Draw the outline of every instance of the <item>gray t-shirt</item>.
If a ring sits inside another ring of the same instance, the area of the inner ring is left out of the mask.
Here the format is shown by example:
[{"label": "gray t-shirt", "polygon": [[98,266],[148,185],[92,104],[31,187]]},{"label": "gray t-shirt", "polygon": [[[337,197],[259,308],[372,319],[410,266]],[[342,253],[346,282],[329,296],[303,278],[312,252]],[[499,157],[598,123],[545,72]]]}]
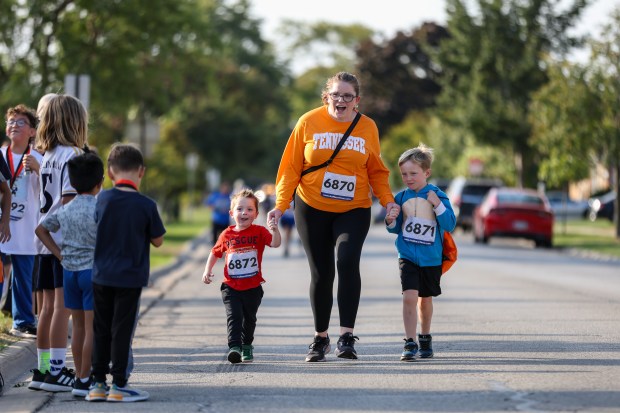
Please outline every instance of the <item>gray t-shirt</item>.
[{"label": "gray t-shirt", "polygon": [[60,245],[61,253],[63,258],[61,263],[64,268],[70,271],[76,271],[89,269],[93,269],[95,243],[96,239],[97,225],[94,218],[96,205],[96,197],[92,195],[77,195],[74,199],[44,219],[41,224],[45,228],[51,232],[55,232],[62,228],[63,236],[62,245]]}]

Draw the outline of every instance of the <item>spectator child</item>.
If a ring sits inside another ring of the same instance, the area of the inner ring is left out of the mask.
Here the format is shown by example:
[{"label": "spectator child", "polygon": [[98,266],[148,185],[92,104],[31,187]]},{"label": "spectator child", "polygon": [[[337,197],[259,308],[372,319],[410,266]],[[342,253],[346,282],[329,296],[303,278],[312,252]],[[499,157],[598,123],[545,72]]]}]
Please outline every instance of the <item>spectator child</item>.
[{"label": "spectator child", "polygon": [[3,254],[7,255],[7,266],[12,269],[12,308],[13,324],[9,334],[24,338],[36,338],[37,331],[32,299],[32,282],[35,257],[37,253],[34,232],[38,222],[40,209],[38,176],[34,173],[29,173],[22,161],[25,156],[32,155],[37,163],[41,162],[42,156],[31,148],[31,141],[36,136],[37,118],[36,113],[31,109],[23,105],[19,105],[6,110],[6,133],[10,140],[8,145],[1,149],[3,157],[7,164],[10,176],[8,180],[12,193],[12,206],[10,214],[10,226],[13,237],[1,247]]},{"label": "spectator child", "polygon": [[400,208],[388,212],[385,219],[388,232],[397,233],[396,245],[398,252],[403,301],[403,318],[406,337],[404,348],[401,357],[401,361],[414,361],[418,350],[418,345],[415,341],[418,318],[420,323],[420,332],[418,336],[420,355],[421,359],[433,357],[432,338],[430,333],[433,310],[432,298],[441,294],[440,281],[442,273],[442,249],[444,232],[453,230],[457,222],[447,195],[434,185],[426,183],[431,174],[431,164],[433,160],[433,150],[421,143],[418,147],[407,150],[400,157],[398,162],[403,183],[408,187],[396,195],[395,199]]},{"label": "spectator child", "polygon": [[[93,333],[93,300],[92,273],[97,226],[94,219],[96,196],[102,188],[104,170],[102,160],[93,153],[87,153],[71,159],[67,162],[70,182],[78,194],[72,201],[46,217],[36,229],[36,234],[43,243],[61,263],[63,267],[64,302],[66,307],[70,309],[73,322],[72,342],[71,347],[77,376],[72,392],[74,396],[85,397],[91,384],[91,364]],[[63,242],[60,248],[56,243],[49,232],[56,232],[63,229]],[[41,387],[46,390],[47,382]]]},{"label": "spectator child", "polygon": [[[111,149],[108,158],[108,175],[114,183],[114,188],[104,191],[98,196],[95,217],[98,227],[96,240],[93,273],[94,319],[94,335],[92,365],[93,383],[85,400],[91,401],[130,402],[145,400],[149,397],[148,392],[133,388],[127,383],[133,366],[131,344],[137,322],[141,292],[148,283],[149,273],[150,245],[162,246],[165,229],[154,201],[140,193],[138,189],[145,172],[143,157],[140,151],[133,146],[125,144],[114,144]],[[112,384],[106,397],[106,376],[109,372],[112,376]]]},{"label": "spectator child", "polygon": [[266,245],[275,248],[281,245],[281,236],[274,218],[268,222],[270,233],[265,227],[252,224],[258,215],[259,201],[251,190],[245,188],[232,197],[230,213],[236,224],[224,230],[213,247],[207,261],[202,278],[204,283],[210,284],[214,277],[213,266],[226,253],[226,264],[224,268],[224,280],[220,288],[227,315],[228,342],[229,350],[227,358],[230,363],[253,362],[253,342],[257,319],[256,315],[263,296],[262,257]]},{"label": "spectator child", "polygon": [[[88,116],[84,107],[78,99],[67,95],[54,95],[49,100],[41,114],[36,136],[35,147],[44,153],[39,169],[39,176],[41,212],[39,223],[75,197],[76,191],[71,185],[66,167],[69,160],[83,153],[86,146],[88,130]],[[33,377],[29,387],[36,390],[43,389],[43,383],[48,391],[73,391],[74,371],[65,367],[70,310],[64,306],[63,271],[61,263],[46,247],[42,252],[39,256],[38,272],[35,282],[35,290],[43,290],[42,300],[37,331],[38,368],[33,370]],[[62,245],[62,231],[57,231],[51,235],[57,245]],[[29,166],[33,157],[28,157],[27,161]]]}]

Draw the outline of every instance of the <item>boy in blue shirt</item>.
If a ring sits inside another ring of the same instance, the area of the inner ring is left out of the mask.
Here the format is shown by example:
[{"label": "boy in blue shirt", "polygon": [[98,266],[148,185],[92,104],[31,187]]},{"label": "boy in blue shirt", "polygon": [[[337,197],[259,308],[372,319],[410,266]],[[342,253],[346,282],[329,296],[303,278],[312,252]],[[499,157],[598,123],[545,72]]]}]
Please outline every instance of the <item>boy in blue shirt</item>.
[{"label": "boy in blue shirt", "polygon": [[[114,144],[111,149],[108,158],[108,175],[114,183],[114,188],[103,192],[99,195],[94,219],[98,224],[93,273],[94,311],[94,343],[92,363],[93,384],[86,399],[90,401],[129,402],[145,400],[150,396],[146,391],[131,388],[127,383],[132,367],[131,343],[137,321],[141,292],[148,282],[150,270],[149,266],[150,246],[161,247],[165,230],[154,201],[138,192],[138,188],[145,171],[142,154],[137,148],[126,144]],[[112,385],[106,397],[106,376],[109,372],[112,376]]]},{"label": "boy in blue shirt", "polygon": [[[102,188],[104,168],[101,159],[93,153],[86,153],[73,158],[66,163],[71,184],[78,194],[71,201],[44,219],[34,231],[41,241],[60,262],[63,268],[64,301],[65,307],[71,310],[73,329],[71,345],[76,373],[75,381],[62,380],[63,374],[46,379],[40,389],[53,392],[62,391],[72,391],[74,396],[86,396],[91,383],[91,361],[93,337],[93,302],[92,273],[97,225],[94,219],[96,196]],[[60,230],[64,233],[61,247],[58,246],[51,234]]]},{"label": "boy in blue shirt", "polygon": [[418,351],[418,345],[415,340],[418,318],[421,332],[418,336],[421,359],[433,357],[432,338],[430,332],[433,309],[432,298],[441,294],[440,281],[442,273],[442,252],[444,231],[452,231],[456,224],[456,218],[447,195],[434,185],[426,183],[431,174],[431,164],[433,160],[433,150],[421,143],[418,147],[407,150],[400,157],[398,162],[403,183],[408,187],[395,196],[395,200],[401,209],[393,209],[385,218],[387,230],[398,235],[395,243],[398,251],[403,300],[403,319],[406,336],[404,350],[401,356],[401,361],[413,361]]}]

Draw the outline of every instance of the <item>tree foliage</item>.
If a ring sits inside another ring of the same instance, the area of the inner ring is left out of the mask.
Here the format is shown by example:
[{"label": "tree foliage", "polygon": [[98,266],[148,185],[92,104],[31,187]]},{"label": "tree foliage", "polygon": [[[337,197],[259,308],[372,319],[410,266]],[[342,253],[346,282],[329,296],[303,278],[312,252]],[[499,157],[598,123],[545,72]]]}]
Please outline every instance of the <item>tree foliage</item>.
[{"label": "tree foliage", "polygon": [[360,44],[357,50],[358,61],[357,65],[361,80],[364,98],[360,105],[363,111],[374,119],[381,133],[386,132],[391,126],[399,124],[411,111],[422,111],[433,107],[441,90],[438,80],[441,74],[439,68],[430,57],[428,50],[436,49],[442,40],[448,37],[445,27],[432,23],[425,23],[410,33],[399,32],[392,38],[384,42],[376,43],[370,38]]},{"label": "tree foliage", "polygon": [[447,0],[447,6],[449,39],[441,43],[437,58],[443,72],[442,81],[443,90],[440,100],[443,118],[452,124],[467,129],[479,143],[491,144],[516,155],[515,162],[518,174],[516,183],[532,185],[536,178],[534,159],[529,143],[531,127],[528,121],[532,94],[548,81],[546,58],[555,53],[561,55],[578,43],[579,39],[569,36],[568,31],[576,22],[587,0],[573,0],[563,11],[559,11],[560,0],[534,0],[525,2],[516,0],[478,0],[476,4],[479,11],[478,15],[470,14],[463,0]]}]

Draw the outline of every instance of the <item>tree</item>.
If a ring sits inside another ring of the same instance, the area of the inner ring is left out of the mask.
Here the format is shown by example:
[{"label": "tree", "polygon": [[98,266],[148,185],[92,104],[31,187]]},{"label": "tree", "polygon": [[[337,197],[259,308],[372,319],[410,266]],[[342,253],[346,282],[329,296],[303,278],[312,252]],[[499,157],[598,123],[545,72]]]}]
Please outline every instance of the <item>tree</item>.
[{"label": "tree", "polygon": [[[595,135],[594,148],[599,158],[608,166],[612,176],[611,183],[616,192],[620,195],[620,6],[614,10],[610,18],[611,22],[604,28],[601,40],[591,41],[592,57],[591,68],[593,73],[592,80],[592,88],[600,93],[601,104],[600,133]],[[614,220],[616,228],[616,238],[620,239],[620,202],[617,195],[614,207]]]},{"label": "tree", "polygon": [[517,0],[477,0],[479,14],[475,16],[469,13],[463,0],[447,0],[449,39],[441,42],[437,59],[443,73],[441,80],[443,90],[440,99],[441,115],[446,122],[466,129],[474,136],[477,142],[491,144],[505,151],[514,153],[517,185],[533,185],[536,179],[536,167],[529,142],[531,127],[528,121],[531,95],[548,81],[546,58],[553,54],[562,55],[579,43],[579,39],[572,37],[567,32],[575,23],[588,0],[573,0],[564,11],[557,11],[560,0],[533,0],[525,2]]},{"label": "tree", "polygon": [[592,137],[598,134],[602,103],[599,95],[588,82],[588,72],[587,68],[565,62],[560,64],[551,63],[548,72],[549,82],[533,95],[530,111],[530,122],[532,126],[531,143],[540,158],[539,179],[546,182],[548,186],[565,188],[569,182],[580,180],[588,177],[592,160]]},{"label": "tree", "polygon": [[384,42],[376,43],[370,38],[360,44],[357,50],[358,63],[357,67],[360,74],[364,98],[360,104],[363,111],[374,119],[381,133],[385,133],[390,127],[399,123],[412,111],[421,111],[434,107],[441,89],[438,80],[441,75],[439,68],[429,56],[429,50],[437,48],[442,40],[448,38],[448,33],[444,27],[433,23],[425,23],[420,27],[415,29],[410,33],[398,32],[395,37]]}]

